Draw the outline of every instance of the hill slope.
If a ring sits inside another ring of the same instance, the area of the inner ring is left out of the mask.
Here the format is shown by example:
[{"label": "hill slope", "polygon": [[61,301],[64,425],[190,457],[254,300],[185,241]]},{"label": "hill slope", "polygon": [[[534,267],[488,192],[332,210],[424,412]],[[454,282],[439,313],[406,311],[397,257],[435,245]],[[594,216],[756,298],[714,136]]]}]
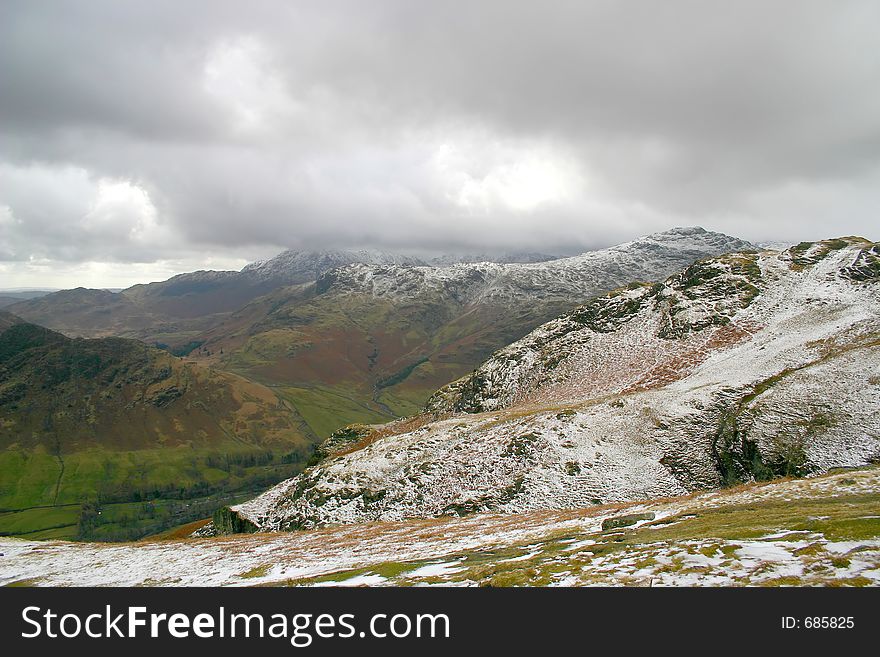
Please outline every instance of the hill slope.
[{"label": "hill slope", "polygon": [[428,403],[431,414],[363,435],[352,435],[351,443],[310,470],[236,509],[238,517],[262,529],[287,529],[325,524],[469,513],[482,510],[517,511],[573,507],[675,495],[737,482],[861,465],[880,458],[880,246],[855,237],[799,245],[784,252],[742,253],[700,261],[659,284],[630,285],[544,325],[496,354],[473,373],[438,392]]},{"label": "hill slope", "polygon": [[[193,506],[196,499],[210,497],[213,504],[221,497],[276,481],[295,472],[311,441],[293,414],[270,390],[230,374],[212,371],[136,341],[118,338],[71,339],[43,327],[10,319],[0,316],[0,510],[0,532],[26,533],[57,529],[53,535],[106,535],[110,527],[98,530],[96,525],[120,525],[122,536],[139,535],[138,528],[150,528],[174,519],[174,509],[155,507],[170,500],[191,500],[183,506]],[[119,514],[83,519],[83,504],[102,505],[150,502],[150,509],[118,508]]]},{"label": "hill slope", "polygon": [[19,318],[11,313],[1,310],[0,311],[0,334],[8,328],[23,321]]}]

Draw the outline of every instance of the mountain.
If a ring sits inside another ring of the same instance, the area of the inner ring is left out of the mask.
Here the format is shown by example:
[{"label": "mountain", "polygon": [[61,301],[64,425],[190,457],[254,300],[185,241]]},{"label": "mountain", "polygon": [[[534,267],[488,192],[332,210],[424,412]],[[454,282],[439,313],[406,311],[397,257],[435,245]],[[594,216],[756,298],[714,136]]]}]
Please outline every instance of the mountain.
[{"label": "mountain", "polygon": [[119,295],[137,306],[166,319],[189,319],[231,312],[253,299],[274,289],[284,283],[246,276],[234,271],[197,271],[178,275],[161,282],[135,285],[122,291]]},{"label": "mountain", "polygon": [[458,264],[464,264],[484,262],[491,262],[507,264],[512,263],[533,263],[557,260],[560,256],[546,254],[535,252],[510,252],[499,255],[490,255],[486,253],[478,254],[469,253],[461,254],[445,254],[428,259],[427,264],[431,266],[443,267]]},{"label": "mountain", "polygon": [[37,298],[50,293],[55,290],[12,289],[0,289],[0,308],[29,299]]},{"label": "mountain", "polygon": [[150,314],[123,294],[102,290],[78,287],[74,289],[58,291],[40,297],[17,302],[13,305],[7,306],[8,310],[28,321],[43,326],[59,329],[72,336],[107,336],[123,334],[135,325],[145,325],[155,320]]},{"label": "mountain", "polygon": [[749,247],[747,242],[698,228],[680,228],[580,256],[535,263],[473,263],[431,268],[412,258],[374,251],[285,252],[270,260],[245,267],[241,272],[192,272],[162,282],[134,286],[118,293],[79,288],[12,305],[8,308],[25,319],[74,336],[117,336],[138,339],[207,365],[230,371],[271,387],[305,419],[309,433],[323,437],[350,422],[377,422],[417,412],[435,389],[468,372],[497,349],[523,336],[531,329],[586,300],[632,280],[656,280],[700,258]]},{"label": "mountain", "polygon": [[214,507],[220,498],[232,499],[295,473],[309,450],[310,435],[297,421],[296,415],[269,389],[227,373],[210,370],[133,340],[119,338],[72,339],[45,328],[21,321],[7,313],[0,313],[0,532],[41,537],[71,536],[103,538],[132,538]]},{"label": "mountain", "polygon": [[4,288],[0,290],[0,295],[5,297],[14,298],[20,300],[24,300],[41,297],[59,290],[55,289],[26,288]]},{"label": "mountain", "polygon": [[427,295],[439,296],[442,300],[470,304],[482,302],[529,302],[570,304],[572,299],[583,300],[618,284],[638,280],[653,280],[667,272],[708,256],[754,248],[750,243],[723,234],[710,232],[698,227],[673,229],[605,249],[585,253],[577,256],[536,263],[467,263],[445,267],[383,267],[359,265],[333,270],[318,279],[317,285],[319,293],[331,290],[347,293],[367,293],[376,298],[412,299]]},{"label": "mountain", "polygon": [[241,274],[263,280],[272,280],[283,281],[287,286],[316,281],[324,272],[351,264],[416,266],[426,264],[421,260],[409,256],[367,249],[353,251],[334,250],[318,251],[303,251],[287,250],[268,260],[252,263],[242,269]]},{"label": "mountain", "polygon": [[181,274],[161,282],[134,285],[118,293],[82,288],[61,291],[36,299],[8,303],[9,309],[25,319],[75,337],[128,337],[162,345],[177,353],[184,354],[194,347],[198,335],[220,321],[224,316],[257,298],[281,287],[312,282],[328,269],[356,262],[380,264],[421,264],[418,260],[394,254],[364,250],[360,251],[286,251],[271,259],[246,266],[242,271],[199,271]]},{"label": "mountain", "polygon": [[327,524],[466,514],[487,510],[507,512],[571,508],[680,495],[741,482],[865,465],[880,458],[880,245],[854,236],[795,246],[783,252],[743,252],[702,260],[657,284],[630,284],[543,325],[497,353],[470,374],[438,391],[428,402],[426,414],[378,428],[356,427],[338,433],[322,450],[326,457],[316,466],[217,519],[253,529],[292,529]]},{"label": "mountain", "polygon": [[350,422],[376,422],[417,412],[437,388],[471,371],[495,350],[520,338],[533,328],[589,299],[631,281],[660,279],[703,257],[750,248],[748,242],[698,228],[679,228],[599,251],[547,262],[520,264],[483,262],[442,267],[354,264],[330,270],[312,284],[276,290],[236,312],[217,327],[197,337],[202,346],[192,356],[273,387],[297,408],[316,433],[324,436]]},{"label": "mountain", "polygon": [[270,259],[246,265],[240,272],[228,271],[200,271],[178,275],[164,282],[133,286],[123,291],[124,295],[136,303],[169,317],[180,318],[192,318],[237,310],[254,299],[281,287],[313,282],[324,273],[332,269],[354,263],[414,265],[422,262],[406,256],[370,250],[348,251],[299,251],[287,250]]},{"label": "mountain", "polygon": [[[181,350],[192,342],[191,338],[218,321],[219,317],[239,309],[255,299],[281,287],[313,283],[326,271],[352,264],[415,266],[428,264],[415,257],[375,250],[364,249],[349,251],[338,250],[308,251],[287,250],[270,259],[249,264],[240,271],[197,271],[177,275],[165,281],[135,285],[119,292],[82,288],[60,291],[0,292],[0,307],[15,305],[14,311],[25,319],[75,337],[130,337],[154,342],[168,340],[171,348]],[[438,265],[445,266],[461,262],[536,262],[553,258],[534,253],[505,254],[495,259],[489,256],[441,256],[434,259]]]}]

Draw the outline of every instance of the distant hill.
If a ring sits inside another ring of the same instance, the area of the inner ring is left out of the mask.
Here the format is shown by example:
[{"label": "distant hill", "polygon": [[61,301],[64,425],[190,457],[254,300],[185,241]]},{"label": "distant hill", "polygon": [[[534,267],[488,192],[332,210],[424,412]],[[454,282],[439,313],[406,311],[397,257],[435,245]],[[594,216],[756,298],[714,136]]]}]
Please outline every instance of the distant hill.
[{"label": "distant hill", "polygon": [[376,251],[294,251],[288,250],[271,259],[246,266],[242,271],[200,271],[181,274],[161,282],[135,285],[116,293],[105,290],[79,288],[52,293],[40,298],[18,297],[11,295],[8,304],[0,303],[25,319],[75,337],[99,337],[114,336],[129,337],[164,345],[175,352],[184,353],[191,348],[194,336],[220,321],[222,317],[261,296],[285,286],[314,282],[321,275],[332,268],[358,262],[376,264],[423,264],[419,259]]},{"label": "distant hill", "polygon": [[124,334],[133,326],[146,324],[155,320],[153,316],[126,296],[122,294],[103,290],[79,287],[74,289],[58,291],[40,297],[18,302],[6,308],[24,319],[37,324],[62,331],[71,336],[99,337]]},{"label": "distant hill", "polygon": [[4,331],[8,328],[23,321],[18,317],[10,313],[0,310],[0,332]]},{"label": "distant hill", "polygon": [[[21,321],[7,313],[0,313],[0,510],[0,533],[121,538],[132,538],[191,514],[200,504],[234,496],[296,471],[313,439],[294,412],[269,389],[228,373],[210,370],[134,340],[117,338],[71,339],[43,327]],[[84,504],[96,514],[83,522]]]},{"label": "distant hill", "polygon": [[0,289],[0,308],[29,299],[36,298],[49,294],[54,290],[30,290],[8,289]]}]

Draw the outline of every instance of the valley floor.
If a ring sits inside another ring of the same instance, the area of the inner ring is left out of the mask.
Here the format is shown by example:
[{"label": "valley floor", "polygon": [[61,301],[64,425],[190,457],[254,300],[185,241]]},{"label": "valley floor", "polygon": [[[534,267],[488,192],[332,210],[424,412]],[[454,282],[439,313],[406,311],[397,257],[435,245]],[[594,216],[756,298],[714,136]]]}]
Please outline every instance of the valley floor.
[{"label": "valley floor", "polygon": [[787,479],[661,500],[560,511],[513,514],[478,514],[466,517],[339,526],[310,531],[117,544],[48,542],[0,538],[0,584],[18,586],[158,585],[162,586],[215,585],[552,585],[715,586],[768,585],[875,586],[880,584],[880,466],[805,479]]}]

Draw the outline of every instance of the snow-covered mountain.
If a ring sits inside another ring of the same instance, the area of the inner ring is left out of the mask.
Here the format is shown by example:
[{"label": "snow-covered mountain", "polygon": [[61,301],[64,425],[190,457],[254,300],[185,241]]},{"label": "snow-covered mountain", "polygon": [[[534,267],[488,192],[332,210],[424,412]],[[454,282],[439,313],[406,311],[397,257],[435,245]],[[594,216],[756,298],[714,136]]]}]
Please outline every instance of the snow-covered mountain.
[{"label": "snow-covered mountain", "polygon": [[305,251],[287,250],[270,259],[256,262],[245,266],[241,271],[242,275],[263,280],[274,280],[283,281],[287,284],[300,284],[314,281],[322,274],[333,269],[356,263],[368,265],[390,265],[411,266],[427,264],[418,258],[400,254],[367,249],[349,251],[343,250]]},{"label": "snow-covered mountain", "polygon": [[358,264],[330,271],[318,279],[318,290],[371,294],[379,298],[412,299],[431,293],[466,304],[485,302],[504,303],[538,300],[544,303],[560,301],[568,306],[628,282],[656,280],[703,257],[755,248],[744,240],[696,227],[682,227],[662,232],[605,249],[588,252],[577,256],[533,263],[499,263],[489,262],[467,263],[443,267],[385,266]]},{"label": "snow-covered mountain", "polygon": [[263,279],[284,280],[292,284],[311,282],[327,271],[352,264],[447,267],[458,264],[486,262],[501,263],[532,263],[553,260],[559,257],[535,252],[515,252],[498,254],[480,253],[452,253],[422,258],[410,255],[373,249],[358,249],[354,250],[332,250],[310,251],[287,250],[269,259],[252,263],[240,270],[242,274]]},{"label": "snow-covered mountain", "polygon": [[[300,528],[325,524],[462,514],[483,510],[512,511],[567,508],[677,495],[739,481],[822,472],[837,467],[864,465],[880,457],[880,245],[855,237],[800,244],[783,252],[746,252],[699,261],[658,284],[631,284],[540,327],[492,357],[471,374],[437,392],[429,402],[427,414],[381,427],[362,428],[337,434],[320,464],[232,511],[239,522],[263,530]],[[636,249],[647,258],[661,249],[686,246],[694,235],[682,231]],[[373,269],[371,276],[350,279],[377,294],[392,293],[387,282],[377,286],[376,279],[400,279],[394,267],[390,277]],[[565,272],[545,263],[530,269],[550,290]],[[484,291],[514,289],[502,269]],[[630,264],[629,246],[611,251],[623,273]],[[596,255],[568,259],[588,267]],[[415,270],[436,281],[439,274]]]},{"label": "snow-covered mountain", "polygon": [[534,263],[560,259],[559,255],[551,255],[535,252],[510,252],[497,255],[491,255],[487,253],[475,253],[445,254],[427,259],[427,264],[440,267],[462,264],[484,262],[509,263]]},{"label": "snow-covered mountain", "polygon": [[[40,298],[21,301],[10,299],[0,302],[25,319],[72,336],[95,337],[116,335],[163,343],[179,348],[198,340],[205,329],[216,325],[226,315],[242,308],[256,299],[287,286],[313,284],[327,273],[356,264],[359,272],[384,272],[390,267],[404,279],[422,275],[431,269],[424,260],[409,255],[366,249],[361,250],[285,251],[270,259],[246,265],[241,271],[198,271],[180,274],[165,281],[134,285],[117,293],[99,290],[60,291]],[[676,229],[658,237],[660,242],[669,242],[669,237],[677,231],[702,231],[692,243],[691,253],[682,252],[675,266],[681,266],[696,258],[732,250],[738,240],[696,229]],[[457,266],[453,264],[469,256],[440,256],[434,260],[454,272],[439,275],[439,279],[471,279],[475,281],[485,275],[496,278],[494,271],[501,271],[489,264]],[[513,262],[545,260],[538,254],[514,254],[494,259]],[[605,283],[620,284],[621,278],[610,272],[607,278],[597,279],[598,287],[591,288],[593,294],[606,289]],[[421,275],[408,272],[412,267],[425,267]],[[558,268],[566,268],[565,260],[557,260]],[[482,261],[493,259],[487,256],[472,256]],[[664,254],[658,254],[660,259],[655,258],[654,271]]]}]

